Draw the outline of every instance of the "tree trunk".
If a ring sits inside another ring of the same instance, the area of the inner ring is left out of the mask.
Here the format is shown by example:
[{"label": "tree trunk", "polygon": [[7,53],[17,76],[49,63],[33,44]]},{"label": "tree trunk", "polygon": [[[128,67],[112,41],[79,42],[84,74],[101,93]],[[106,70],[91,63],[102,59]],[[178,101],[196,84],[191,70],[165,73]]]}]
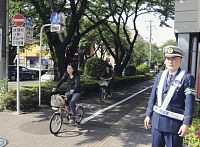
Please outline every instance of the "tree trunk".
[{"label": "tree trunk", "polygon": [[115,75],[116,76],[122,76],[122,75],[124,68],[122,65],[118,64],[119,65],[116,64],[114,69]]}]

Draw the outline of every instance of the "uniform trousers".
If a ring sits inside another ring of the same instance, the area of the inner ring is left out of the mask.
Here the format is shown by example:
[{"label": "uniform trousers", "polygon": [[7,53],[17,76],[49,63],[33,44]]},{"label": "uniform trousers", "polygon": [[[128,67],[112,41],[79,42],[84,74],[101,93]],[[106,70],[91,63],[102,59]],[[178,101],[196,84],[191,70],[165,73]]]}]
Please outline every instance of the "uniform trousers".
[{"label": "uniform trousers", "polygon": [[166,144],[166,147],[182,147],[183,142],[183,138],[181,137],[177,134],[169,132],[162,132],[154,128],[152,128],[152,147],[165,147]]}]

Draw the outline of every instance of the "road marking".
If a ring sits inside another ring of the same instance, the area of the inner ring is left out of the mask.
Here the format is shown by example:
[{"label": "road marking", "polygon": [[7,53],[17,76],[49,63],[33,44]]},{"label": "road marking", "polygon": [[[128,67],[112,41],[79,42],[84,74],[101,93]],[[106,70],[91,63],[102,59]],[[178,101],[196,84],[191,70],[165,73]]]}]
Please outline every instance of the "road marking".
[{"label": "road marking", "polygon": [[107,107],[96,112],[90,116],[86,118],[81,121],[81,124],[83,124],[92,119],[96,117],[106,111],[118,105],[119,105],[124,102],[130,99],[143,92],[152,87],[154,86],[152,85],[148,87],[130,96],[114,104]]}]

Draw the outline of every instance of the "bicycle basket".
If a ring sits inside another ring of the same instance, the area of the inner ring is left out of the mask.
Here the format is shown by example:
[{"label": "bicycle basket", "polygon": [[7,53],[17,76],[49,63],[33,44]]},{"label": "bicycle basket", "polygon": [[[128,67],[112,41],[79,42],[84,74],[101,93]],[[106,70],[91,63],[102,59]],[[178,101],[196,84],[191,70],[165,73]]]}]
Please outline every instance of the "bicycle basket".
[{"label": "bicycle basket", "polygon": [[51,106],[56,107],[64,107],[65,103],[65,100],[60,96],[62,95],[57,94],[56,95],[52,95],[51,98]]},{"label": "bicycle basket", "polygon": [[105,81],[101,82],[98,84],[101,86],[108,86],[109,82]]}]

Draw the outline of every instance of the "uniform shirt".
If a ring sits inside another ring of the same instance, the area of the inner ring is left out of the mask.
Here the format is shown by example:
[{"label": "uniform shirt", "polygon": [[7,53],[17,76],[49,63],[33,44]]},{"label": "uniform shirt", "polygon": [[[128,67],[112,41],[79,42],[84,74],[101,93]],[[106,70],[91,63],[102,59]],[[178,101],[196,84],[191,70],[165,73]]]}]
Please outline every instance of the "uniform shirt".
[{"label": "uniform shirt", "polygon": [[[193,94],[186,94],[186,92],[187,88],[191,88],[194,89],[195,82],[194,78],[191,74],[187,73],[186,72],[184,76],[179,85],[179,86],[174,93],[170,102],[168,105],[167,110],[170,111],[182,114],[184,115],[184,117],[183,121],[178,120],[165,116],[159,114],[153,111],[153,106],[158,104],[157,103],[157,89],[162,73],[159,73],[156,78],[151,94],[148,104],[146,115],[152,118],[152,128],[155,128],[161,131],[168,132],[172,132],[177,133],[179,129],[182,124],[189,125],[191,125],[192,121],[192,117],[194,110],[195,99],[195,95]],[[163,91],[162,95],[163,101],[170,87],[170,86],[173,82],[171,84],[167,86],[163,86]],[[181,69],[179,68],[174,78],[180,73]],[[167,78],[166,76],[165,83],[166,83]]]},{"label": "uniform shirt", "polygon": [[67,73],[65,73],[60,80],[57,85],[56,88],[59,88],[64,81],[67,81],[67,90],[74,90],[74,93],[80,93],[81,91],[80,76],[78,74],[74,74],[72,78],[69,77]]}]

